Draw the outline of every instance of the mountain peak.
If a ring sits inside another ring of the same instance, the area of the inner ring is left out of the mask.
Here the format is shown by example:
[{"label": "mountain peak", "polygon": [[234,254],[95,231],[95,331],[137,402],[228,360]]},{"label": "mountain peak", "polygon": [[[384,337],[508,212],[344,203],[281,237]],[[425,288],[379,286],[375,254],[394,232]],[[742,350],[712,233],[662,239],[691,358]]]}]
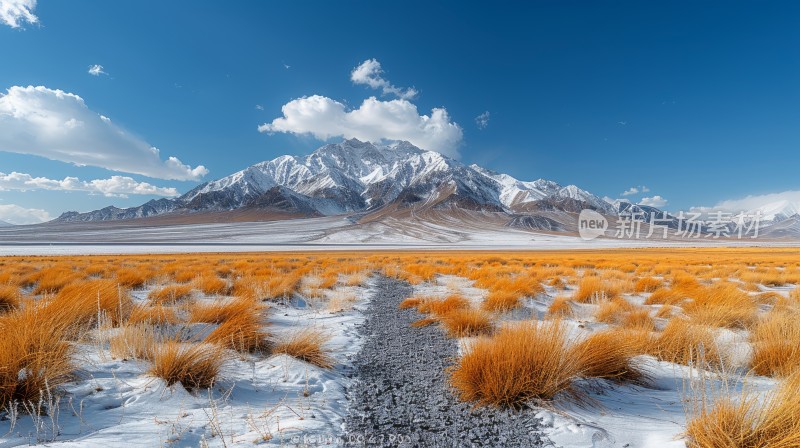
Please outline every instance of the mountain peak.
[{"label": "mountain peak", "polygon": [[240,209],[276,209],[283,213],[298,213],[308,216],[331,215],[355,212],[370,212],[392,204],[396,207],[455,207],[499,213],[515,213],[535,210],[530,206],[538,201],[549,200],[547,210],[557,210],[560,205],[569,203],[568,212],[583,206],[606,212],[613,210],[608,203],[573,185],[565,187],[548,180],[521,181],[508,175],[491,171],[474,164],[469,166],[436,152],[420,149],[406,140],[383,145],[353,139],[324,145],[307,156],[286,155],[258,163],[225,177],[197,187],[179,198],[154,201],[129,209],[108,208],[85,214],[64,214],[58,219],[64,221],[124,219],[170,213],[190,213],[200,211],[224,211]]}]

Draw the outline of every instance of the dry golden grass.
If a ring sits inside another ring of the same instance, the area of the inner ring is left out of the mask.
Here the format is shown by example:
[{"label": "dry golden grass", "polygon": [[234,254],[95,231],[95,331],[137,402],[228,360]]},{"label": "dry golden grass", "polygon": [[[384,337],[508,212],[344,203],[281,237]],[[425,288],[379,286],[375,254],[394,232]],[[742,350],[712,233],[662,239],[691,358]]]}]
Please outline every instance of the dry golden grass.
[{"label": "dry golden grass", "polygon": [[698,290],[689,302],[683,304],[683,309],[693,322],[704,325],[732,328],[750,328],[755,324],[758,318],[758,311],[757,304],[749,295],[730,284],[720,284],[711,287]]},{"label": "dry golden grass", "polygon": [[327,300],[326,310],[331,313],[337,313],[351,310],[354,306],[358,299],[357,295],[353,292],[343,291],[334,291],[328,295]]},{"label": "dry golden grass", "polygon": [[181,270],[183,271],[178,271],[174,273],[173,278],[176,282],[181,283],[186,283],[190,282],[197,276],[197,272],[193,270]]},{"label": "dry golden grass", "polygon": [[51,268],[39,271],[35,277],[36,283],[32,291],[33,295],[51,294],[56,293],[66,286],[81,279],[80,276],[70,269],[58,268]]},{"label": "dry golden grass", "polygon": [[124,326],[118,329],[114,335],[109,338],[109,349],[112,356],[119,359],[152,360],[159,336],[156,330],[152,325],[138,324],[139,325]]},{"label": "dry golden grass", "polygon": [[675,307],[671,305],[664,305],[660,307],[659,306],[658,310],[655,315],[656,318],[662,318],[667,319],[671,318],[674,314],[676,307]]},{"label": "dry golden grass", "polygon": [[227,295],[231,289],[227,281],[220,278],[215,275],[206,274],[195,278],[194,281],[195,287],[207,295]]},{"label": "dry golden grass", "polygon": [[776,292],[772,291],[760,293],[752,297],[755,302],[759,304],[769,305],[773,305],[780,302],[785,302],[786,298],[782,295]]},{"label": "dry golden grass", "polygon": [[652,292],[654,291],[663,285],[662,281],[656,278],[650,277],[645,277],[640,279],[636,282],[634,287],[634,291],[638,293],[643,292]]},{"label": "dry golden grass", "polygon": [[649,309],[635,309],[625,314],[621,320],[620,325],[626,328],[640,329],[648,331],[655,331],[655,321],[650,315]]},{"label": "dry golden grass", "polygon": [[556,289],[561,290],[566,288],[566,284],[561,277],[553,277],[548,283],[548,285]]},{"label": "dry golden grass", "polygon": [[573,380],[580,374],[581,361],[569,355],[570,345],[565,328],[559,320],[541,323],[528,322],[499,330],[493,337],[475,340],[450,371],[450,380],[462,400],[487,405],[518,408],[530,400],[550,400],[560,394],[572,392]]},{"label": "dry golden grass", "polygon": [[442,320],[442,324],[448,335],[455,338],[487,335],[491,333],[493,329],[492,321],[486,313],[480,310],[472,309],[457,309],[445,315]]},{"label": "dry golden grass", "polygon": [[189,313],[189,322],[210,323],[222,323],[238,315],[255,313],[259,315],[265,306],[255,300],[239,298],[228,302],[220,303],[206,304],[194,302],[187,305]]},{"label": "dry golden grass", "polygon": [[369,278],[369,273],[365,271],[363,272],[358,272],[350,274],[344,275],[341,280],[341,283],[346,286],[364,286]]},{"label": "dry golden grass", "polygon": [[437,316],[444,316],[456,310],[469,308],[470,304],[468,300],[463,297],[456,295],[451,295],[444,299],[440,300],[431,299],[422,301],[424,302],[418,306],[418,310],[423,313],[429,314],[433,314]]},{"label": "dry golden grass", "polygon": [[423,299],[416,297],[411,297],[403,300],[398,306],[399,309],[409,309],[418,307],[423,303]]},{"label": "dry golden grass", "polygon": [[[697,363],[701,358],[713,364],[723,362],[714,342],[715,327],[752,330],[754,371],[781,377],[790,374],[795,363],[791,342],[794,332],[786,323],[776,324],[764,313],[791,319],[800,311],[800,290],[795,289],[785,298],[770,292],[749,296],[743,292],[762,292],[769,285],[800,283],[800,265],[797,248],[684,249],[596,250],[592,251],[549,251],[502,253],[474,252],[443,253],[385,252],[202,254],[51,257],[0,257],[0,304],[4,291],[33,290],[38,297],[24,298],[1,315],[14,315],[39,302],[39,319],[68,327],[60,341],[77,341],[88,327],[100,323],[132,326],[181,323],[192,307],[183,309],[162,306],[182,300],[169,293],[145,306],[130,306],[124,288],[179,280],[188,293],[205,278],[232,286],[234,295],[255,301],[288,297],[307,285],[304,278],[317,277],[315,293],[328,300],[330,291],[322,291],[339,283],[359,284],[364,273],[379,272],[415,283],[432,280],[441,275],[453,275],[474,280],[477,286],[488,289],[491,299],[481,306],[490,311],[504,311],[523,304],[520,299],[542,293],[542,281],[557,288],[578,284],[575,302],[620,303],[622,293],[637,291],[649,296],[645,304],[665,304],[647,313],[638,308],[609,313],[608,321],[613,322],[635,342],[636,353],[649,352],[663,359],[684,363]],[[219,308],[208,308],[198,320],[220,322],[228,326],[218,332],[230,335],[217,339],[216,343],[245,352],[263,342],[262,335],[249,339],[257,325],[227,323],[239,316]],[[429,315],[414,325],[440,323],[445,330],[449,316],[471,314],[470,302],[463,299],[405,301],[401,307],[418,308]],[[73,284],[83,284],[87,278],[115,285],[98,299],[97,291],[69,292]],[[569,316],[581,306],[564,298],[556,298],[550,307],[549,316]],[[653,332],[653,320],[646,314],[672,319],[663,332]],[[333,301],[328,304],[332,312],[345,307]]]},{"label": "dry golden grass", "polygon": [[753,354],[751,363],[753,371],[758,375],[779,376],[787,376],[800,369],[800,315],[772,312],[758,322],[751,333],[751,340],[753,348]]},{"label": "dry golden grass", "polygon": [[174,308],[172,308],[159,304],[150,306],[142,305],[138,305],[134,306],[128,318],[128,323],[133,325],[138,324],[167,325],[180,323],[180,320]]},{"label": "dry golden grass", "polygon": [[20,303],[20,294],[19,290],[16,286],[6,285],[0,285],[0,313],[10,311],[19,307]]},{"label": "dry golden grass", "polygon": [[613,324],[617,324],[621,323],[626,313],[636,310],[636,306],[621,297],[617,297],[613,299],[601,302],[595,314],[595,319],[599,322]]},{"label": "dry golden grass", "polygon": [[682,302],[686,297],[681,291],[663,287],[657,289],[645,299],[644,304],[647,305],[653,305],[657,304],[668,305],[673,305]]},{"label": "dry golden grass", "polygon": [[276,342],[273,348],[273,353],[280,354],[285,354],[323,368],[332,368],[334,364],[334,359],[325,351],[324,346],[330,338],[317,329],[307,328],[296,332]]},{"label": "dry golden grass", "polygon": [[778,390],[769,395],[764,401],[759,400],[755,394],[745,391],[736,399],[729,396],[725,396],[709,404],[704,399],[699,408],[688,422],[686,430],[687,445],[692,448],[715,448],[719,447],[742,448],[795,448],[800,446],[800,375],[795,374],[785,380]]},{"label": "dry golden grass", "polygon": [[155,274],[152,272],[139,269],[122,269],[117,271],[116,276],[116,282],[121,285],[130,288],[142,288]]},{"label": "dry golden grass", "polygon": [[54,392],[56,388],[69,381],[75,368],[71,358],[75,348],[66,340],[71,338],[73,329],[63,321],[54,318],[51,314],[43,313],[38,306],[31,306],[23,309],[10,312],[0,317],[0,394],[0,409],[5,409],[14,402],[38,412],[42,411],[39,407],[40,398],[45,394]]},{"label": "dry golden grass", "polygon": [[573,346],[570,350],[568,356],[580,360],[580,375],[589,378],[601,378],[619,382],[631,383],[641,385],[646,384],[648,378],[645,372],[634,363],[632,358],[640,353],[640,347],[637,346],[635,338],[631,338],[628,332],[615,330],[607,330],[593,333]]},{"label": "dry golden grass", "polygon": [[112,280],[97,279],[78,281],[65,286],[59,292],[53,299],[48,302],[43,312],[52,314],[55,319],[59,319],[71,325],[86,326],[97,324],[100,319],[110,319],[112,324],[117,325],[126,320],[133,308],[133,301],[124,289]]},{"label": "dry golden grass", "polygon": [[191,344],[171,340],[157,344],[153,352],[152,365],[148,373],[162,379],[170,386],[180,382],[188,390],[211,387],[217,379],[224,364],[228,360],[222,348],[211,344]]},{"label": "dry golden grass", "polygon": [[681,364],[702,366],[706,364],[713,366],[724,365],[727,360],[719,349],[712,330],[707,326],[695,324],[677,317],[671,319],[662,332],[658,334],[649,350],[652,355],[662,360]]},{"label": "dry golden grass", "polygon": [[584,303],[593,302],[599,302],[603,300],[609,300],[619,296],[621,291],[617,282],[602,279],[596,276],[584,277],[580,282],[578,289],[573,298],[576,302]]},{"label": "dry golden grass", "polygon": [[251,311],[233,315],[225,320],[206,337],[206,342],[223,346],[244,353],[266,353],[270,350],[269,334],[263,330],[265,324],[259,311]]},{"label": "dry golden grass", "polygon": [[551,304],[548,308],[548,316],[557,318],[573,316],[573,311],[570,298],[566,296],[556,296]]},{"label": "dry golden grass", "polygon": [[437,323],[438,321],[437,319],[431,318],[422,318],[411,323],[410,326],[416,328],[429,326]]},{"label": "dry golden grass", "polygon": [[175,284],[171,285],[168,285],[152,291],[148,294],[148,297],[153,304],[170,304],[185,300],[191,297],[192,291],[193,289],[191,285]]},{"label": "dry golden grass", "polygon": [[489,293],[484,301],[483,300],[482,306],[485,310],[503,312],[518,308],[521,306],[520,298],[522,297],[520,293],[511,291],[496,290]]}]

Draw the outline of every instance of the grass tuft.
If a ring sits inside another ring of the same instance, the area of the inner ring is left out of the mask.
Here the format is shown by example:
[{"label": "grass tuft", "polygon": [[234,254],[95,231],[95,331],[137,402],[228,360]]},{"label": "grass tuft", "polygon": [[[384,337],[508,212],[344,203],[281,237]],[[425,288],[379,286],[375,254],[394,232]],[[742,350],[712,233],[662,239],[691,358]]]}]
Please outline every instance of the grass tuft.
[{"label": "grass tuft", "polygon": [[333,367],[334,361],[332,357],[325,352],[324,346],[330,338],[318,330],[308,328],[299,331],[276,343],[273,348],[273,353],[278,354],[285,354],[296,358],[317,366],[328,369]]},{"label": "grass tuft", "polygon": [[529,322],[501,329],[491,338],[478,339],[469,345],[466,353],[450,371],[450,380],[462,400],[485,405],[520,408],[529,400],[550,400],[559,394],[572,392],[572,381],[580,373],[581,363],[573,357],[568,356],[570,345],[564,325],[559,321],[550,321],[542,323]]},{"label": "grass tuft", "polygon": [[472,309],[459,309],[449,313],[442,319],[442,323],[449,336],[454,338],[469,337],[487,335],[493,331],[493,325],[486,313],[480,310]]},{"label": "grass tuft", "polygon": [[227,360],[225,353],[222,348],[209,344],[197,344],[183,343],[176,341],[168,341],[156,345],[153,354],[152,366],[149,371],[151,375],[161,378],[169,385],[180,383],[188,390],[203,389],[211,387],[219,376],[222,367]]}]

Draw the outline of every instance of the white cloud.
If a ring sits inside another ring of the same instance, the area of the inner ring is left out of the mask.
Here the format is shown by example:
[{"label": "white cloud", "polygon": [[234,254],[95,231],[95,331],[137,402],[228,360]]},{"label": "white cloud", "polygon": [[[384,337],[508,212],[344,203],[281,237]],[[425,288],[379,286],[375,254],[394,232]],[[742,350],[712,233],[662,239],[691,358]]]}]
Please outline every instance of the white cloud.
[{"label": "white cloud", "polygon": [[482,130],[484,129],[488,126],[490,118],[490,111],[486,111],[481,114],[475,118],[475,121],[478,128]]},{"label": "white cloud", "polygon": [[669,201],[659,195],[655,195],[651,197],[643,197],[639,202],[640,206],[641,205],[649,206],[659,208],[665,206]]},{"label": "white cloud", "polygon": [[636,187],[632,187],[622,193],[622,196],[628,196],[632,195],[637,194],[639,193],[639,189]]},{"label": "white cloud", "polygon": [[95,64],[88,67],[88,73],[94,76],[105,75],[109,74],[103,70],[103,66],[98,64]]},{"label": "white cloud", "polygon": [[14,172],[7,174],[0,172],[0,191],[7,190],[17,190],[21,191],[38,190],[78,191],[107,196],[127,197],[127,195],[151,195],[173,197],[179,194],[174,187],[160,187],[144,182],[139,182],[129,177],[123,176],[113,176],[107,179],[96,179],[88,181],[82,181],[75,177],[67,177],[62,180],[52,179],[41,177],[34,177],[29,174]]},{"label": "white cloud", "polygon": [[413,88],[399,88],[393,85],[387,80],[382,77],[383,71],[379,62],[375,59],[368,59],[351,71],[351,81],[356,84],[366,85],[373,89],[381,89],[384,95],[392,94],[402,99],[412,99],[419,93]]},{"label": "white cloud", "polygon": [[0,0],[0,21],[13,28],[20,28],[25,23],[34,24],[38,24],[38,17],[33,12],[36,6],[37,0]]},{"label": "white cloud", "polygon": [[650,191],[649,187],[643,186],[635,186],[630,188],[622,193],[622,196],[628,196],[637,194],[642,193],[646,193]]},{"label": "white cloud", "polygon": [[800,191],[796,190],[791,190],[787,191],[760,195],[751,195],[741,198],[722,201],[710,207],[693,207],[692,211],[708,211],[717,210],[734,212],[751,211],[773,204],[786,203],[786,202],[800,204]]},{"label": "white cloud", "polygon": [[52,219],[48,212],[42,209],[29,209],[13,204],[0,204],[0,221],[4,221],[13,224],[21,225],[26,224],[34,224],[48,221]]},{"label": "white cloud", "polygon": [[264,109],[264,107],[262,105],[258,104],[256,104],[255,109],[258,110],[263,111]]},{"label": "white cloud", "polygon": [[190,167],[173,156],[162,161],[158,149],[113,123],[109,119],[90,110],[80,96],[59,90],[53,90],[42,86],[10,87],[5,95],[0,94],[0,151],[36,155],[81,166],[88,165],[100,167],[115,171],[139,174],[155,178],[175,180],[198,180],[209,172],[204,166]]},{"label": "white cloud", "polygon": [[326,140],[333,137],[356,138],[369,141],[392,140],[406,140],[423,149],[436,151],[452,157],[458,157],[457,148],[463,137],[461,126],[451,121],[445,108],[434,108],[430,115],[420,115],[415,105],[404,99],[382,101],[372,97],[365,100],[358,109],[348,111],[344,104],[324,96],[314,95],[293,100],[282,107],[283,116],[257,127],[260,132],[281,132],[299,134],[309,134],[321,140]]}]

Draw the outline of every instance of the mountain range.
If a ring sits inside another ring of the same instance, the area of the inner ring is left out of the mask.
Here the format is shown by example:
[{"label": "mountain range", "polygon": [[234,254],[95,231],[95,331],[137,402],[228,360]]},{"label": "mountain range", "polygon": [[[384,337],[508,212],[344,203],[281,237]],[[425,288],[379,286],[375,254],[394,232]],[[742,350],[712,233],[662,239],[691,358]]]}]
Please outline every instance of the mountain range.
[{"label": "mountain range", "polygon": [[[120,220],[170,215],[201,214],[205,212],[252,211],[270,212],[277,216],[327,216],[353,213],[364,216],[389,209],[423,211],[433,209],[457,209],[508,215],[509,221],[531,226],[532,221],[523,217],[544,213],[561,211],[574,213],[588,207],[605,214],[615,214],[614,205],[574,185],[563,186],[550,180],[520,181],[506,174],[496,173],[476,165],[467,165],[432,151],[425,151],[407,142],[381,146],[351,138],[340,143],[324,145],[308,156],[283,156],[256,164],[228,176],[201,185],[177,198],[152,200],[138,207],[124,208],[109,207],[86,213],[66,212],[55,221],[74,222]],[[539,220],[535,227],[556,227],[555,223]]]},{"label": "mountain range", "polygon": [[[563,186],[551,180],[522,181],[506,174],[494,172],[474,164],[467,165],[436,152],[423,150],[407,142],[380,145],[351,139],[333,144],[326,144],[307,156],[285,155],[253,165],[231,175],[200,185],[179,197],[153,200],[137,207],[125,208],[109,207],[85,213],[65,212],[55,222],[89,222],[157,218],[162,220],[179,219],[184,221],[269,220],[290,218],[347,215],[356,223],[392,218],[439,219],[455,215],[478,222],[485,221],[510,227],[557,232],[576,231],[576,216],[582,209],[591,209],[607,216],[638,212],[647,219],[653,214],[662,217],[660,209],[618,200],[606,200],[574,185]],[[800,232],[800,216],[796,208],[774,206],[765,218],[775,223],[782,222],[781,236]],[[677,218],[670,216],[670,227],[677,227]]]}]

